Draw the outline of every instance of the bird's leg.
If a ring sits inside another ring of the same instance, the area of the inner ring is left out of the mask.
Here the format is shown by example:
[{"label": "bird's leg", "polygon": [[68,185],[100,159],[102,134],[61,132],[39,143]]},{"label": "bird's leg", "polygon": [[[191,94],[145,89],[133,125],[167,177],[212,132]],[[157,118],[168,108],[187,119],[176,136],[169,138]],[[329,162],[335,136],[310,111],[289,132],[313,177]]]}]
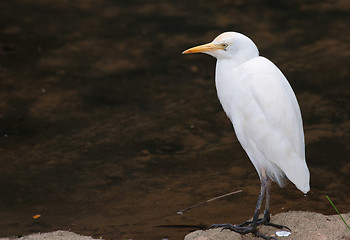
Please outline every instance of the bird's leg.
[{"label": "bird's leg", "polygon": [[252,233],[262,238],[267,239],[274,239],[276,238],[266,236],[257,232],[257,228],[259,220],[261,221],[262,220],[258,218],[263,200],[265,196],[266,188],[268,180],[268,179],[264,171],[264,174],[262,174],[261,182],[261,186],[257,203],[252,220],[248,222],[248,221],[242,224],[237,225],[229,224],[230,223],[222,224],[215,224],[210,226],[209,228],[217,228],[222,227],[223,231],[225,229],[230,229],[228,230],[234,231],[241,234]]},{"label": "bird's leg", "polygon": [[[240,227],[242,227],[248,225],[253,225],[253,224],[257,226],[257,225],[261,224],[262,220],[263,220],[262,218],[258,218],[260,213],[260,209],[265,195],[267,190],[268,184],[268,179],[264,172],[263,172],[261,180],[261,187],[255,211],[252,220],[248,220],[240,224],[237,225]],[[265,210],[266,212],[266,209]],[[269,217],[269,214],[268,215]]]},{"label": "bird's leg", "polygon": [[[266,197],[264,214],[264,218],[258,218],[257,221],[257,225],[270,221],[269,205],[270,195],[271,183],[271,179],[267,177],[265,172],[263,169],[262,173],[261,184],[261,188],[258,199],[256,208],[254,214],[253,218],[252,220],[248,220],[238,225],[239,226],[241,227],[246,225],[253,224],[255,215],[259,216],[260,210],[264,196],[265,195]],[[258,210],[257,212],[258,208],[259,206],[259,212]]]},{"label": "bird's leg", "polygon": [[263,170],[263,175],[261,181],[261,186],[260,190],[256,207],[254,213],[252,221],[251,226],[256,229],[256,226],[257,228],[259,218],[260,210],[265,194],[268,180],[267,176],[266,176],[264,171]]},{"label": "bird's leg", "polygon": [[[257,226],[261,224],[275,227],[279,229],[285,228],[291,230],[287,227],[282,225],[278,225],[270,222],[269,202],[270,202],[271,179],[265,175],[265,171],[262,171],[261,186],[257,203],[252,220],[249,220],[241,224],[235,225],[227,223],[225,224],[213,224],[208,228],[217,228],[221,227],[222,230],[227,229],[241,234],[252,233],[261,238],[266,239],[278,239],[274,237],[269,237],[262,234],[257,231]],[[259,215],[262,203],[265,196],[266,196],[264,215],[263,218],[259,218]]]},{"label": "bird's leg", "polygon": [[270,222],[270,214],[269,210],[270,202],[270,196],[271,186],[272,180],[268,177],[267,176],[266,191],[265,206],[264,215],[262,219],[259,219],[258,224],[258,225],[261,224],[275,227],[279,229],[287,228],[290,232],[291,230],[287,226],[275,224]]},{"label": "bird's leg", "polygon": [[[267,181],[266,179],[265,200],[265,207],[264,214],[263,218],[259,218],[257,222],[257,225],[261,225],[261,224],[275,227],[279,229],[283,229],[283,228],[287,229],[291,231],[287,226],[275,224],[270,222],[270,214],[269,210],[270,202],[270,195],[272,180],[268,177],[266,176]],[[239,226],[244,226],[250,224],[252,224],[253,220],[249,220],[245,222],[238,225]]]},{"label": "bird's leg", "polygon": [[267,178],[266,188],[266,192],[265,205],[264,216],[262,220],[262,224],[263,222],[264,224],[270,222],[270,214],[269,210],[270,202],[271,183],[272,183],[271,179],[269,177],[265,177]]}]

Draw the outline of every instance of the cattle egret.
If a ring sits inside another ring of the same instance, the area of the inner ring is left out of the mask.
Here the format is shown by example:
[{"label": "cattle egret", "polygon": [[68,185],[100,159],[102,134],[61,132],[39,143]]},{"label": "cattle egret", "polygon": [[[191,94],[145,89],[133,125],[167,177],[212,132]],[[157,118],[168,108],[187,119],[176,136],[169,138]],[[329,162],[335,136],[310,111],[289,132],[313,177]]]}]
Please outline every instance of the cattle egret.
[{"label": "cattle egret", "polygon": [[[266,58],[260,56],[257,48],[253,41],[244,35],[236,32],[225,32],[218,36],[210,43],[191,48],[183,52],[183,54],[196,53],[205,53],[217,58],[215,81],[218,98],[225,112],[232,123],[237,137],[241,145],[249,157],[260,177],[261,187],[255,211],[252,220],[237,225],[229,224],[213,224],[211,228],[222,227],[243,234],[252,233],[265,239],[275,239],[257,232],[257,226],[261,224],[282,228],[287,227],[271,223],[269,209],[271,181],[275,181],[283,188],[285,176],[301,191],[306,194],[310,189],[309,183],[310,175],[305,159],[305,152],[304,137],[301,113],[296,97],[289,83],[279,68]],[[259,218],[260,209],[264,198],[266,198],[263,218]]]}]

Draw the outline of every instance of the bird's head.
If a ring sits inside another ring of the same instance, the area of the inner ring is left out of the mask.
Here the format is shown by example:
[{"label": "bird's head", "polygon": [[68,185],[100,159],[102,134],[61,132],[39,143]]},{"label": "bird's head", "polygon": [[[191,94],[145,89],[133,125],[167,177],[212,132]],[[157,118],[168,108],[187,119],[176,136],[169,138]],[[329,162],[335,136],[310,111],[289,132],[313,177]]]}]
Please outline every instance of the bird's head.
[{"label": "bird's head", "polygon": [[244,35],[236,32],[225,32],[216,37],[211,43],[206,44],[194,47],[184,51],[182,54],[199,53],[205,53],[210,55],[218,59],[230,59],[242,61],[243,60],[247,60],[251,58],[256,57],[259,55],[258,49],[252,40]]}]

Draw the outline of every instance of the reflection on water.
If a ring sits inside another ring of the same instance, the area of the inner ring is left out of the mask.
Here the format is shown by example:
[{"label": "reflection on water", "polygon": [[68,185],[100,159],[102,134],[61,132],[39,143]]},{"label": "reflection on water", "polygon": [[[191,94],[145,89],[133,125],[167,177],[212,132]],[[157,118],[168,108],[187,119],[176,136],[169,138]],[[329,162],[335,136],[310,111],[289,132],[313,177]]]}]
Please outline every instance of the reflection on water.
[{"label": "reflection on water", "polygon": [[[346,24],[350,5],[347,1],[311,2],[291,2],[229,1],[213,2],[163,1],[146,3],[139,1],[120,3],[109,1],[50,2],[37,0],[33,1],[2,1],[0,39],[0,157],[0,236],[21,235],[33,232],[65,229],[108,239],[161,239],[165,237],[180,239],[188,232],[215,222],[241,222],[251,216],[259,188],[259,181],[253,167],[235,138],[230,124],[217,100],[214,85],[214,59],[201,55],[182,57],[181,52],[188,47],[207,42],[223,31],[232,30],[242,32],[251,37],[259,46],[261,54],[273,60],[289,79],[298,97],[304,117],[308,164],[311,172],[311,194],[306,198],[290,184],[284,189],[273,186],[271,213],[293,210],[317,211],[327,214],[334,213],[324,194],[330,195],[340,211],[349,212],[349,139],[350,135],[349,106],[349,37]],[[239,189],[244,192],[194,209],[180,216],[176,212],[198,202]],[[34,214],[42,214],[41,218],[33,220]]]}]

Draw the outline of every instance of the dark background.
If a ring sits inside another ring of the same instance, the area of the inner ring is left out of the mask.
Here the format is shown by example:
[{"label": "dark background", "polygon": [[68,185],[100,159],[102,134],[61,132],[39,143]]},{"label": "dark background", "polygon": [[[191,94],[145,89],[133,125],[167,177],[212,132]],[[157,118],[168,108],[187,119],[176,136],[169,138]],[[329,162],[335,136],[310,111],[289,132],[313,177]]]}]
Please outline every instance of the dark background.
[{"label": "dark background", "polygon": [[[290,81],[298,98],[303,115],[306,141],[307,162],[311,173],[311,193],[306,197],[291,184],[282,189],[273,184],[271,214],[292,210],[314,211],[326,214],[336,213],[324,195],[328,194],[341,212],[350,212],[350,171],[349,68],[349,16],[350,4],[348,0],[310,1],[228,1],[99,1],[85,0],[77,1],[13,0],[0,3],[0,236],[22,235],[40,231],[45,232],[60,229],[108,239],[182,239],[186,233],[213,223],[230,222],[241,222],[251,217],[259,189],[259,180],[254,168],[236,140],[230,123],[217,100],[214,83],[215,59],[204,55],[182,56],[181,52],[189,47],[209,42],[222,32],[237,31],[249,36],[258,46],[261,54],[276,63]],[[196,203],[239,189],[244,192],[194,209],[181,216],[175,213]],[[41,218],[33,219],[35,214],[41,214]]]}]

